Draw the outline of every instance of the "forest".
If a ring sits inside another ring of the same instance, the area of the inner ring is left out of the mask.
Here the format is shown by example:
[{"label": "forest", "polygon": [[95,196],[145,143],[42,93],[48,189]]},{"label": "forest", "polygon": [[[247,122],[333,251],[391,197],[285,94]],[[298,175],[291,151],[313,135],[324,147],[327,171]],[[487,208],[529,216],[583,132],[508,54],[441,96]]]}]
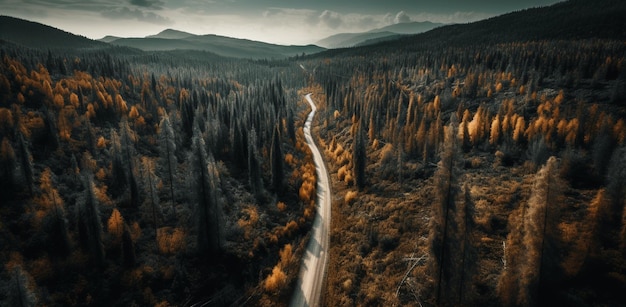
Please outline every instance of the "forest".
[{"label": "forest", "polygon": [[545,8],[520,11],[471,24],[441,27],[426,33],[366,47],[339,49],[281,60],[231,59],[200,50],[146,51],[104,44],[38,48],[0,39],[0,298],[6,306],[108,306],[112,305],[171,306],[284,306],[289,303],[315,214],[316,173],[302,129],[309,107],[303,96],[311,92],[318,109],[312,132],[329,168],[333,196],[329,259],[323,296],[324,306],[617,306],[626,301],[626,43],[625,4],[610,0],[591,4],[575,0]]},{"label": "forest", "polygon": [[78,51],[44,51],[3,43],[0,67],[1,179],[0,232],[3,290],[1,299],[10,306],[53,305],[141,305],[176,306],[208,301],[214,304],[285,301],[297,272],[303,244],[313,216],[315,191],[312,161],[302,133],[303,118],[309,110],[296,90],[303,86],[305,78],[283,63],[269,63],[225,59],[216,61],[216,56],[194,52],[146,54],[129,54],[126,50]]},{"label": "forest", "polygon": [[626,136],[626,75],[623,64],[626,49],[622,41],[584,39],[465,45],[442,50],[425,48],[416,55],[379,47],[386,57],[373,59],[350,53],[313,61],[307,65],[316,66],[314,79],[321,80],[315,92],[321,103],[319,131],[339,201],[333,206],[333,218],[346,222],[333,224],[326,303],[378,305],[476,305],[499,306],[572,305],[617,305],[624,300],[624,260],[626,241],[625,178]]}]

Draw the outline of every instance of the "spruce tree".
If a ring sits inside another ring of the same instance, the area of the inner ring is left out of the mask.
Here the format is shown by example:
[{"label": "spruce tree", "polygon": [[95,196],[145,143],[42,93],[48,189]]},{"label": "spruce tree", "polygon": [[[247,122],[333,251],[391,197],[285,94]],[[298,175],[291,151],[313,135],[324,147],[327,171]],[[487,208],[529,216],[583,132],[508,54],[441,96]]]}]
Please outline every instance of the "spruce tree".
[{"label": "spruce tree", "polygon": [[33,307],[37,305],[37,297],[33,290],[33,285],[31,285],[32,277],[18,265],[13,268],[7,291],[7,297],[6,306],[25,307]]},{"label": "spruce tree", "polygon": [[283,157],[281,139],[280,133],[278,124],[277,126],[276,124],[272,138],[271,160],[272,178],[272,187],[275,193],[280,195],[283,191],[284,187],[284,174]]},{"label": "spruce tree", "polygon": [[166,179],[169,186],[170,198],[173,207],[175,207],[175,199],[174,192],[175,178],[177,166],[177,162],[175,154],[176,150],[176,145],[174,131],[170,122],[169,115],[165,114],[159,125],[159,133],[158,137],[159,141],[160,165],[163,170],[162,178]]},{"label": "spruce tree", "polygon": [[248,144],[248,178],[251,191],[259,201],[263,191],[263,183],[260,158],[259,157],[257,146],[257,136],[256,132],[253,128],[249,135]]},{"label": "spruce tree", "polygon": [[14,150],[8,138],[4,136],[0,145],[0,191],[2,191],[3,197],[0,198],[0,203],[9,200],[9,196],[14,195],[12,192],[16,184],[15,179],[15,172],[17,168],[17,163]]},{"label": "spruce tree", "polygon": [[94,190],[94,184],[90,174],[85,174],[84,182],[85,190],[83,197],[80,202],[77,210],[78,216],[78,226],[80,241],[82,248],[88,251],[94,264],[101,268],[104,264],[105,256],[102,235],[102,227],[98,202]]},{"label": "spruce tree", "polygon": [[359,123],[354,137],[353,148],[353,173],[355,180],[357,186],[359,190],[363,190],[367,183],[365,171],[367,161],[366,149],[367,143],[366,138],[364,130],[363,123]]},{"label": "spruce tree", "polygon": [[28,147],[28,145],[23,135],[19,132],[18,139],[18,146],[20,153],[19,158],[20,158],[23,182],[26,187],[28,193],[32,196],[34,192],[34,172],[32,160],[32,156]]},{"label": "spruce tree", "polygon": [[197,230],[197,248],[199,253],[213,255],[221,251],[224,243],[222,237],[223,230],[221,228],[223,223],[219,201],[217,178],[217,169],[212,155],[207,154],[206,147],[199,128],[196,123],[194,126],[194,134],[192,140],[192,168],[194,172],[193,177],[195,182],[196,200],[197,204],[196,209],[197,222],[196,226]]}]

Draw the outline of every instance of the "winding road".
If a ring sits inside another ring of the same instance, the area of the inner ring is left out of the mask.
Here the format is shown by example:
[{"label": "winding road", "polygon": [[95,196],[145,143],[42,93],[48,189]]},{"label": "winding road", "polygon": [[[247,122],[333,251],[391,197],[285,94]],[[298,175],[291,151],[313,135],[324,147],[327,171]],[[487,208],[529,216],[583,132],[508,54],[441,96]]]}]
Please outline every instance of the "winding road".
[{"label": "winding road", "polygon": [[314,163],[316,167],[317,183],[317,202],[316,206],[317,212],[313,223],[312,234],[303,257],[296,287],[291,301],[290,306],[294,307],[305,306],[320,306],[321,294],[325,277],[328,256],[331,213],[331,193],[328,173],[320,152],[315,143],[311,134],[311,123],[317,109],[311,98],[311,94],[307,94],[305,97],[312,109],[308,116],[304,126],[304,133],[306,142],[313,154]]}]

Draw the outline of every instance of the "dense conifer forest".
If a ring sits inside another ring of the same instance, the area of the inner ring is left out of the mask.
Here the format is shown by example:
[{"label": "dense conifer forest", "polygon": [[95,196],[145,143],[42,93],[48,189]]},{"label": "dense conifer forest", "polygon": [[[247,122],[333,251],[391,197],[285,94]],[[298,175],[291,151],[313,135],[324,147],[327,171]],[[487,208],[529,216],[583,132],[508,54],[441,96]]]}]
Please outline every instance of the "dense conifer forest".
[{"label": "dense conifer forest", "polygon": [[231,60],[200,52],[146,54],[116,49],[100,51],[44,51],[3,43],[0,68],[2,141],[1,154],[2,166],[1,231],[4,287],[3,300],[14,306],[33,303],[49,305],[189,305],[206,299],[219,303],[285,301],[296,273],[303,244],[313,216],[314,194],[312,163],[301,131],[307,109],[296,90],[304,86],[303,74],[286,64]]},{"label": "dense conifer forest", "polygon": [[[312,129],[330,171],[333,196],[330,255],[323,295],[325,306],[616,306],[626,302],[626,45],[625,5],[617,1],[605,0],[592,7],[576,0],[545,8],[516,12],[473,24],[442,27],[426,33],[366,47],[336,50],[281,60],[252,60],[228,58],[202,51],[182,50],[155,52],[97,44],[93,46],[38,48],[0,39],[0,290],[0,301],[7,306],[73,306],[148,305],[161,306],[288,305],[315,213],[316,189],[315,168],[301,128],[310,109],[303,96],[310,92],[319,109]],[[533,24],[525,31],[516,25],[525,21]]]}]

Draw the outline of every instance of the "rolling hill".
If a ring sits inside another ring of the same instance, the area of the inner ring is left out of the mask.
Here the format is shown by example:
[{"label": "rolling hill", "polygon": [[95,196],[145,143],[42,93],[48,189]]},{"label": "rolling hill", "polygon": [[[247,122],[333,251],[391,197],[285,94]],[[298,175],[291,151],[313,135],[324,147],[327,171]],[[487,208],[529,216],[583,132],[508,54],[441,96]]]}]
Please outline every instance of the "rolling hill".
[{"label": "rolling hill", "polygon": [[155,35],[151,35],[146,37],[149,38],[153,38],[172,39],[183,39],[192,36],[196,36],[193,34],[173,29],[167,29]]},{"label": "rolling hill", "polygon": [[[402,48],[403,52],[426,45],[437,46],[462,45],[479,43],[501,43],[546,40],[595,39],[626,39],[626,2],[618,0],[606,0],[591,2],[580,0],[570,0],[545,7],[533,8],[509,13],[473,23],[449,25],[440,27],[424,33],[403,37],[393,42],[373,46],[374,49],[393,49]],[[365,50],[366,53],[373,50]]]},{"label": "rolling hill", "polygon": [[7,16],[0,16],[0,40],[3,40],[27,47],[34,48],[59,49],[67,49],[72,48],[81,49],[100,48],[108,46],[103,42],[92,40],[82,36],[75,35],[71,33],[52,27],[39,23]]},{"label": "rolling hill", "polygon": [[341,33],[330,36],[315,43],[326,48],[343,48],[370,44],[395,39],[402,35],[421,33],[443,25],[439,23],[425,22],[411,22],[407,23],[399,23],[361,33]]},{"label": "rolling hill", "polygon": [[141,38],[121,38],[109,41],[110,44],[135,48],[147,51],[199,50],[211,52],[221,56],[241,58],[264,59],[278,59],[290,57],[303,54],[311,54],[320,52],[326,49],[314,45],[298,46],[285,46],[272,44],[244,39],[240,39],[215,35],[197,35],[175,30],[169,29],[163,31],[158,34]]}]

